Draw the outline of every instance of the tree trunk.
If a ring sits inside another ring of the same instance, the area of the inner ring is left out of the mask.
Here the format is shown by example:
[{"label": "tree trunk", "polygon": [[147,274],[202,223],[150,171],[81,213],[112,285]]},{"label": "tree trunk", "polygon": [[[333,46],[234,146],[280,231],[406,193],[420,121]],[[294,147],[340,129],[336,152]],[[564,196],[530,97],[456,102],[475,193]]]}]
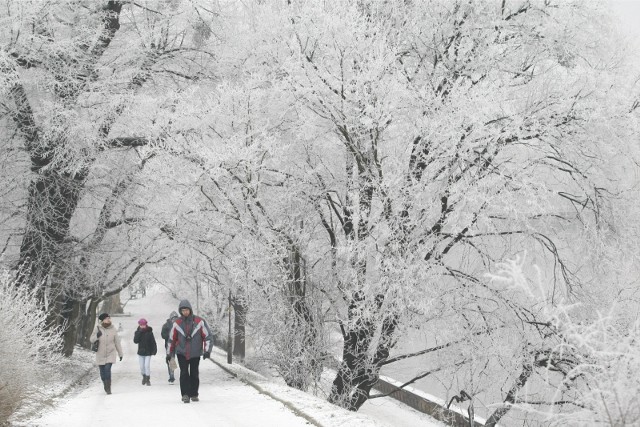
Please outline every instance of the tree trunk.
[{"label": "tree trunk", "polygon": [[83,309],[78,329],[77,338],[77,343],[84,348],[90,348],[90,344],[89,339],[95,325],[96,320],[97,308],[101,300],[97,298],[92,298],[87,305],[86,301],[82,301],[81,305]]},{"label": "tree trunk", "polygon": [[524,364],[521,373],[507,394],[504,401],[506,405],[500,407],[489,417],[485,423],[485,427],[495,427],[500,420],[511,408],[515,402],[518,391],[525,385],[529,378],[533,373],[533,364]]},{"label": "tree trunk", "polygon": [[288,346],[290,350],[288,368],[282,370],[284,379],[287,385],[303,391],[307,390],[311,379],[319,368],[318,363],[317,351],[318,329],[315,324],[315,320],[309,304],[306,289],[306,277],[304,271],[304,260],[294,243],[289,239],[289,257],[284,260],[288,275],[287,290],[287,299],[291,307],[291,313],[285,320],[286,331],[290,331]]},{"label": "tree trunk", "polygon": [[[354,327],[344,332],[343,359],[333,384],[329,400],[332,403],[352,411],[356,411],[368,400],[371,389],[377,382],[379,378],[379,372],[384,362],[388,358],[390,350],[394,342],[394,335],[398,322],[398,315],[393,313],[389,314],[380,313],[384,297],[378,294],[375,298],[375,314],[384,316],[379,340],[375,342],[373,340],[376,334],[376,324],[374,320],[366,321],[358,314],[365,305],[366,299],[362,292],[357,292],[352,299],[349,309],[349,319],[356,319]],[[372,346],[376,346],[372,358],[371,353]]]},{"label": "tree trunk", "polygon": [[233,355],[241,361],[244,361],[246,351],[245,338],[245,331],[247,307],[241,302],[234,301],[233,305],[234,311],[234,334]]},{"label": "tree trunk", "polygon": [[62,352],[64,356],[69,357],[73,354],[74,348],[77,340],[78,326],[81,310],[81,302],[74,299],[68,298],[64,305],[63,314],[63,318],[65,319],[66,327],[63,333],[63,347]]},{"label": "tree trunk", "polygon": [[[79,302],[71,295],[69,290],[65,289],[65,285],[69,279],[61,268],[52,268],[47,279],[47,286],[42,288],[42,292],[43,304],[47,314],[47,328],[60,332],[63,344],[60,350],[65,357],[72,356],[76,340],[76,330],[79,313]],[[59,265],[65,262],[65,258],[61,257],[57,262]]]},{"label": "tree trunk", "polygon": [[105,299],[104,304],[101,311],[111,314],[122,314],[124,313],[121,302],[120,297],[120,293],[117,293]]},{"label": "tree trunk", "polygon": [[[53,172],[42,173],[36,177],[29,187],[27,221],[25,228],[25,233],[20,247],[18,284],[35,288],[40,288],[39,297],[44,304],[45,298],[43,286],[54,268],[64,271],[64,246],[70,235],[70,224],[71,218],[76,209],[87,172],[83,171],[73,176],[65,174]],[[39,165],[46,160],[32,156],[32,169],[38,170]]]}]

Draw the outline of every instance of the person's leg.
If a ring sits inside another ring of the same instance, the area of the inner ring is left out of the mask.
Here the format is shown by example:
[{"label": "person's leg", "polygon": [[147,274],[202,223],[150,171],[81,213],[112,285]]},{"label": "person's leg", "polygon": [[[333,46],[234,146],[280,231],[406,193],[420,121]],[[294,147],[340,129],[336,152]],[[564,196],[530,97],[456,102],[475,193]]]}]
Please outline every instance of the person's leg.
[{"label": "person's leg", "polygon": [[110,381],[111,381],[111,373],[112,363],[107,363],[104,365],[105,375],[105,380]]},{"label": "person's leg", "polygon": [[105,381],[105,365],[99,365],[99,369],[100,377],[103,382]]},{"label": "person's leg", "polygon": [[145,371],[147,376],[150,376],[151,357],[152,356],[145,356]]},{"label": "person's leg", "polygon": [[168,380],[169,382],[173,382],[174,381],[173,372],[171,369],[170,364],[171,363],[167,361],[166,363],[168,371],[169,378]]},{"label": "person's leg", "polygon": [[144,385],[146,384],[146,380],[145,365],[144,356],[138,355],[139,365],[140,372],[142,376],[142,385]]},{"label": "person's leg", "polygon": [[180,370],[180,388],[181,396],[189,396],[190,385],[189,374],[189,363],[183,355],[177,355],[178,362]]},{"label": "person's leg", "polygon": [[146,385],[150,386],[150,372],[151,356],[145,356],[144,359],[144,369],[146,376]]},{"label": "person's leg", "polygon": [[190,383],[191,387],[189,397],[199,397],[199,365],[200,359],[198,356],[197,358],[193,358],[189,360],[190,368]]},{"label": "person's leg", "polygon": [[104,366],[105,376],[105,382],[104,380],[105,390],[108,395],[112,394],[111,393],[111,370],[112,364],[107,362]]}]

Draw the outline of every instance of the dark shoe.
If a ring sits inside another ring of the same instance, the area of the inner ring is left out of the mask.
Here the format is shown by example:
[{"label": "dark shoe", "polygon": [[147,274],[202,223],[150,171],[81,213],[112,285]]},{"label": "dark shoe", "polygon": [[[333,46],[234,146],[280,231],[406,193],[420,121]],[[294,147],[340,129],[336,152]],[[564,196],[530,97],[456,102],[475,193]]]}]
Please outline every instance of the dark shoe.
[{"label": "dark shoe", "polygon": [[145,385],[146,383],[146,375],[142,375],[143,379],[142,377],[142,383],[140,384]]},{"label": "dark shoe", "polygon": [[183,403],[189,403],[190,401],[190,399],[188,395],[183,395],[182,398]]},{"label": "dark shoe", "polygon": [[146,385],[148,386],[152,385],[150,383],[150,376],[147,376],[146,379]]},{"label": "dark shoe", "polygon": [[189,399],[191,399],[191,401],[196,402],[200,401],[199,400],[198,396],[193,396]]},{"label": "dark shoe", "polygon": [[174,383],[175,379],[176,378],[172,377],[168,379],[169,383]]},{"label": "dark shoe", "polygon": [[111,395],[111,380],[107,380],[104,382],[105,390],[105,391],[107,395]]}]

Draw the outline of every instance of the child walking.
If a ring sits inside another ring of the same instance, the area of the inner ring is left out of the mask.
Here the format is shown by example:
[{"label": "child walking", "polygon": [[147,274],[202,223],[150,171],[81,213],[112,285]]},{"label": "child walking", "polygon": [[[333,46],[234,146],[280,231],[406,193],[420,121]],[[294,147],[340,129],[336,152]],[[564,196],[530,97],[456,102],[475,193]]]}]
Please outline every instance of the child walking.
[{"label": "child walking", "polygon": [[151,356],[157,354],[157,346],[153,332],[152,327],[148,325],[147,320],[142,317],[138,322],[138,327],[134,334],[134,343],[138,344],[138,351],[137,351],[142,378],[142,385],[150,386],[150,370]]}]

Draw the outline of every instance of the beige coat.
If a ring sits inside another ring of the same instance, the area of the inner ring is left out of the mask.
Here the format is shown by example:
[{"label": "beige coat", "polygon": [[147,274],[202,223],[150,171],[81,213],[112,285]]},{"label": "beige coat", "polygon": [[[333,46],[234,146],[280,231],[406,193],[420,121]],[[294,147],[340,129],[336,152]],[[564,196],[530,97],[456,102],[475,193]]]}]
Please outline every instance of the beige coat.
[{"label": "beige coat", "polygon": [[[100,341],[99,347],[96,353],[96,361],[98,365],[104,365],[108,363],[115,363],[117,356],[122,357],[123,353],[120,341],[120,338],[116,329],[113,324],[105,328],[102,324],[98,324],[94,330],[90,338],[90,342],[92,343],[98,340]],[[101,337],[98,339],[97,334],[98,328],[102,333]]]}]

